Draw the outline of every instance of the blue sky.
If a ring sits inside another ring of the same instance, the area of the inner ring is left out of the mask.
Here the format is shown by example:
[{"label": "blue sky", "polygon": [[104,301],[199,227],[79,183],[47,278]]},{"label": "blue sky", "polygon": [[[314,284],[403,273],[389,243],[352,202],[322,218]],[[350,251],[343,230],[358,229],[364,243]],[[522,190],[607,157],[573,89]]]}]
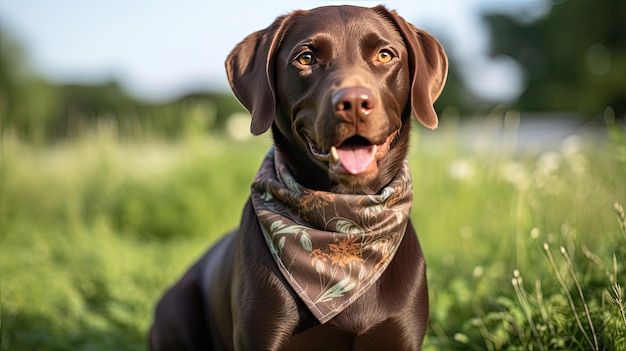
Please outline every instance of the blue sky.
[{"label": "blue sky", "polygon": [[267,27],[275,17],[295,9],[306,9],[324,5],[352,4],[362,6],[373,6],[381,3],[396,11],[410,22],[433,33],[444,41],[448,52],[463,58],[461,64],[473,90],[481,95],[495,97],[512,97],[520,90],[520,72],[515,64],[505,59],[489,60],[486,55],[487,37],[479,16],[484,10],[519,11],[526,17],[540,16],[545,9],[546,0],[449,0],[345,1],[300,1],[296,2],[272,0],[259,1],[159,0],[1,0],[0,5],[0,25],[25,48],[30,65],[37,71],[55,82],[96,82],[113,78],[118,80],[132,93],[142,98],[155,99],[174,97],[197,88],[227,88],[223,62],[229,51],[249,33]]}]

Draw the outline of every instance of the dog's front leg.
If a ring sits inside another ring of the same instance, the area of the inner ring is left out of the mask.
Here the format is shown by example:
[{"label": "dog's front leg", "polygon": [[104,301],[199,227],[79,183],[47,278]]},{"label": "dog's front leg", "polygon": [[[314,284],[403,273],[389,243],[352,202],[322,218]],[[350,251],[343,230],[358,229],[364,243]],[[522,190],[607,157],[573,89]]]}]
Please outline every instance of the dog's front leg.
[{"label": "dog's front leg", "polygon": [[233,340],[236,350],[279,350],[291,336],[298,325],[299,317],[296,301],[287,289],[280,272],[269,251],[250,202],[248,202],[244,209],[238,238],[232,284],[232,294],[231,307],[233,319]]},{"label": "dog's front leg", "polygon": [[263,267],[257,266],[254,273],[238,275],[242,278],[238,283],[240,291],[235,291],[233,302],[233,333],[235,350],[239,351],[258,350],[281,350],[294,331],[298,324],[299,318],[295,301],[285,290],[283,283],[270,272],[265,271]]}]

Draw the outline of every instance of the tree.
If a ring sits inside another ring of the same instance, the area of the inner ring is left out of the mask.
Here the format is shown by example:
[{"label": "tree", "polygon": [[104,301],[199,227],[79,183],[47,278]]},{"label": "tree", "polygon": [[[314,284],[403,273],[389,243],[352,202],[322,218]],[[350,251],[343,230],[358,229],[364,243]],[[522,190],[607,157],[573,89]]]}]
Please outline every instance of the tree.
[{"label": "tree", "polygon": [[543,17],[533,21],[524,21],[510,15],[496,14],[488,14],[484,16],[491,34],[491,56],[507,55],[519,62],[526,75],[526,88],[517,101],[517,108],[528,111],[570,111],[585,116],[599,115],[606,106],[612,106],[617,116],[626,117],[626,2],[622,0],[604,0],[598,1],[578,0],[552,1],[550,11]]}]

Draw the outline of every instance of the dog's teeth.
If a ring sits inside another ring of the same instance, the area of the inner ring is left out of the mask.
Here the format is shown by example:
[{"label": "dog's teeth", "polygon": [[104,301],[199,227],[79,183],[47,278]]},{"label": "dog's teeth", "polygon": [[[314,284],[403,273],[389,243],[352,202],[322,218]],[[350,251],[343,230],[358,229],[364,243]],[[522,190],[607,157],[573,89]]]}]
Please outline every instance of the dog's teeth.
[{"label": "dog's teeth", "polygon": [[338,163],[339,161],[339,155],[335,146],[333,146],[330,148],[331,162],[333,165]]}]

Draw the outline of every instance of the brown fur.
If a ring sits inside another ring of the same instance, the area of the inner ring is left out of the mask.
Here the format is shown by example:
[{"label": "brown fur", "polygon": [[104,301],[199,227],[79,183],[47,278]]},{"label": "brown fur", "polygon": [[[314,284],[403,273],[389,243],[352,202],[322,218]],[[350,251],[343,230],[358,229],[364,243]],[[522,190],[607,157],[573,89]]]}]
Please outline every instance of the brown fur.
[{"label": "brown fur", "polygon": [[[396,14],[380,6],[372,9],[348,6],[335,6],[295,12],[278,18],[267,28],[252,34],[235,47],[225,63],[233,92],[252,115],[251,132],[259,135],[271,127],[275,145],[284,155],[288,166],[300,184],[313,189],[345,193],[372,194],[378,192],[394,177],[407,153],[411,111],[425,127],[437,128],[437,117],[432,105],[442,90],[447,75],[447,59],[439,43],[429,34],[414,27]],[[240,226],[208,251],[159,302],[150,335],[151,350],[419,350],[426,330],[428,317],[428,299],[425,262],[415,231],[410,223],[396,255],[381,278],[363,296],[326,324],[320,325],[286,283],[268,250],[249,200],[243,211]],[[352,174],[313,155],[307,137],[322,150],[351,143],[389,146],[369,170],[361,174]],[[303,52],[313,52],[316,63],[309,65],[298,64],[296,57]],[[382,63],[376,59],[381,49],[389,49],[395,55],[390,62]]]}]

